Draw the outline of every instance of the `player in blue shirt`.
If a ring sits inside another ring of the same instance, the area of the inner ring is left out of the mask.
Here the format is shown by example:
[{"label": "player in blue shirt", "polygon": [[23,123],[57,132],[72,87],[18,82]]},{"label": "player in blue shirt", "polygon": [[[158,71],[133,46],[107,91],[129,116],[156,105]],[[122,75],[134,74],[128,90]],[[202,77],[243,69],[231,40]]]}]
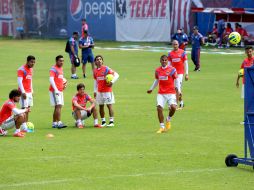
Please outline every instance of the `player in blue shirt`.
[{"label": "player in blue shirt", "polygon": [[179,48],[185,50],[186,48],[187,43],[188,45],[188,38],[187,34],[184,33],[182,28],[180,28],[176,31],[178,32],[176,33],[172,36],[172,40],[177,40],[179,44]]},{"label": "player in blue shirt", "polygon": [[94,56],[92,50],[93,47],[94,49],[94,41],[92,37],[90,36],[88,36],[88,31],[86,30],[85,29],[83,34],[84,36],[79,39],[79,48],[82,49],[82,61],[83,65],[82,67],[83,73],[83,77],[86,78],[86,66],[87,62],[90,62],[92,67],[92,72],[94,69]]},{"label": "player in blue shirt", "polygon": [[73,34],[71,38],[70,36],[69,43],[70,49],[69,54],[70,60],[72,65],[71,70],[72,75],[71,76],[72,79],[78,79],[78,76],[76,74],[76,68],[74,64],[74,60],[78,57],[78,32],[73,32]]},{"label": "player in blue shirt", "polygon": [[200,49],[202,44],[204,44],[204,39],[202,35],[198,31],[198,27],[196,26],[194,26],[193,30],[193,34],[191,36],[192,45],[191,58],[195,66],[194,72],[195,71],[200,71]]},{"label": "player in blue shirt", "polygon": [[224,19],[220,19],[218,22],[218,33],[219,41],[218,48],[222,48],[223,35],[224,35],[225,28],[225,24]]}]

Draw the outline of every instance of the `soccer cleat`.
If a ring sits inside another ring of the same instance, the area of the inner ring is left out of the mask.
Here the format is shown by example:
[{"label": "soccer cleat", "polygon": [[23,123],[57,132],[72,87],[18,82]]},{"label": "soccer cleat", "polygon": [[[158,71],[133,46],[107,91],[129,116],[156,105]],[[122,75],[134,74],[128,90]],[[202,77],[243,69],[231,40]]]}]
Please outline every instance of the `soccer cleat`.
[{"label": "soccer cleat", "polygon": [[165,128],[161,128],[155,133],[159,133],[158,134],[166,132]]},{"label": "soccer cleat", "polygon": [[104,127],[106,126],[106,121],[102,121],[102,122],[101,126]]},{"label": "soccer cleat", "polygon": [[81,124],[76,126],[78,127],[77,128],[81,129],[85,127]]},{"label": "soccer cleat", "polygon": [[58,125],[53,125],[52,123],[52,128],[58,128]]},{"label": "soccer cleat", "polygon": [[94,128],[103,128],[100,124],[96,124],[95,126],[94,124]]},{"label": "soccer cleat", "polygon": [[107,126],[108,127],[114,127],[114,122],[112,121],[111,120]]},{"label": "soccer cleat", "polygon": [[80,77],[76,76],[71,76],[71,79],[78,79]]},{"label": "soccer cleat", "polygon": [[166,121],[166,130],[169,130],[171,127],[171,122],[170,121]]},{"label": "soccer cleat", "polygon": [[62,124],[58,124],[57,127],[59,129],[66,128],[67,126],[65,124],[61,123]]},{"label": "soccer cleat", "polygon": [[86,78],[86,74],[83,74],[83,77]]},{"label": "soccer cleat", "polygon": [[18,133],[14,133],[13,136],[14,137],[21,137],[22,138],[26,136],[22,133],[20,132],[16,132]]},{"label": "soccer cleat", "polygon": [[1,128],[0,129],[0,136],[6,136],[8,132]]}]

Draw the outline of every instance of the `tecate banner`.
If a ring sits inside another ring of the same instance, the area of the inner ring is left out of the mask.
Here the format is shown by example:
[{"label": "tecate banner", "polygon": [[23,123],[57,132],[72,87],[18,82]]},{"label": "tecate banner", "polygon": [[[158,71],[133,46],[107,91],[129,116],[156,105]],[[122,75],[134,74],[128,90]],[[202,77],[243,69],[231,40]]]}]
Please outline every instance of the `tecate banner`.
[{"label": "tecate banner", "polygon": [[79,31],[81,34],[81,22],[82,18],[86,18],[89,27],[89,31],[90,35],[97,39],[108,40],[115,40],[115,0],[68,0],[68,28],[69,34],[70,36],[73,31]]},{"label": "tecate banner", "polygon": [[116,6],[116,40],[119,41],[170,41],[170,32],[169,1],[167,0],[115,0]]}]

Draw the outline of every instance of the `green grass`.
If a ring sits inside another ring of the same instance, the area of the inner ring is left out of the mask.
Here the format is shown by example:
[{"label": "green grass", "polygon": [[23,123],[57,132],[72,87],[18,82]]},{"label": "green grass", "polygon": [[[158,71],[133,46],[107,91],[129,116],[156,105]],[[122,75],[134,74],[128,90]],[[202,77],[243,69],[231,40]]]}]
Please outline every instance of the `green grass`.
[{"label": "green grass", "polygon": [[[241,165],[236,168],[226,168],[224,161],[226,154],[235,153],[239,156],[243,156],[243,127],[239,125],[243,118],[243,102],[240,98],[240,90],[235,87],[236,74],[245,55],[227,55],[201,54],[202,71],[198,73],[192,72],[193,68],[189,53],[190,80],[184,84],[184,98],[186,106],[183,110],[176,112],[172,122],[172,129],[169,133],[159,135],[155,133],[159,126],[156,113],[156,91],[151,95],[147,95],[146,91],[153,82],[154,70],[159,64],[159,56],[168,52],[123,51],[115,50],[94,49],[94,54],[103,54],[105,63],[119,73],[120,77],[114,87],[116,102],[114,106],[116,127],[112,128],[94,129],[92,119],[87,120],[87,129],[75,129],[71,113],[71,99],[75,92],[77,82],[84,82],[88,93],[92,95],[93,89],[93,82],[90,65],[88,65],[88,79],[70,80],[70,65],[67,54],[64,53],[65,41],[53,40],[35,40],[17,41],[3,38],[0,42],[0,66],[1,70],[0,81],[0,103],[6,100],[10,90],[17,87],[16,71],[18,67],[24,63],[27,55],[31,54],[36,56],[36,64],[34,70],[34,106],[30,115],[30,120],[35,124],[36,130],[34,134],[28,134],[24,139],[12,138],[10,130],[8,136],[0,139],[0,155],[1,161],[0,174],[1,178],[0,189],[55,189],[62,189],[74,190],[81,189],[104,190],[111,189],[127,190],[180,189],[242,189],[253,188],[253,168]],[[64,73],[68,81],[68,86],[65,92],[65,105],[62,112],[62,120],[70,126],[64,130],[51,129],[51,121],[53,108],[50,107],[48,90],[49,82],[49,69],[54,63],[55,56],[62,53],[65,57]],[[127,44],[121,43],[98,42],[97,45],[101,47],[116,47]],[[56,137],[49,139],[44,136],[50,132]],[[140,45],[165,46],[165,44],[145,44]],[[81,68],[78,68],[78,75],[81,76]]]}]

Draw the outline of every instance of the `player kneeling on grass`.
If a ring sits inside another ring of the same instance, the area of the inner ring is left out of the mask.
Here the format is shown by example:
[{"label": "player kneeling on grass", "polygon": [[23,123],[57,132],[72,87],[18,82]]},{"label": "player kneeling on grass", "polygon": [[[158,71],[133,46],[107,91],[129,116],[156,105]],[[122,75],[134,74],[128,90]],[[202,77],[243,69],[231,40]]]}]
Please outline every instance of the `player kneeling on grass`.
[{"label": "player kneeling on grass", "polygon": [[[168,59],[166,55],[162,55],[160,59],[161,66],[156,69],[155,74],[155,80],[153,84],[147,92],[148,94],[152,93],[153,89],[159,84],[159,88],[157,98],[157,107],[158,117],[160,124],[160,128],[157,132],[157,133],[161,133],[165,132],[169,129],[171,128],[171,118],[174,114],[176,110],[177,104],[176,97],[176,87],[180,91],[179,85],[179,81],[177,80],[176,80],[178,76],[175,68],[169,65],[168,64]],[[165,130],[164,119],[163,110],[164,106],[167,102],[169,109],[169,113],[166,119],[166,128]],[[175,81],[176,82],[176,86],[175,88]]]},{"label": "player kneeling on grass", "polygon": [[5,136],[7,134],[7,130],[12,128],[16,127],[16,129],[13,135],[15,137],[24,137],[25,135],[26,134],[19,130],[21,127],[25,129],[27,129],[26,122],[26,112],[27,114],[30,110],[29,108],[21,109],[16,108],[16,103],[20,101],[21,93],[22,95],[21,91],[14,89],[9,94],[9,100],[6,101],[1,108],[0,113],[0,134],[1,136]]},{"label": "player kneeling on grass", "polygon": [[[107,127],[113,127],[114,125],[114,115],[112,103],[113,104],[115,103],[114,96],[112,89],[112,85],[116,82],[119,77],[118,73],[112,70],[108,67],[103,65],[103,58],[100,54],[95,57],[95,64],[97,67],[94,71],[94,80],[95,78],[94,87],[94,96],[96,99],[97,104],[99,104],[99,108],[100,114],[102,121],[102,125],[100,126],[106,126],[106,122],[104,108],[104,104],[106,104],[109,110],[110,121]],[[110,81],[106,80],[108,74],[112,74],[113,76]]]},{"label": "player kneeling on grass", "polygon": [[[78,128],[84,128],[82,120],[84,120],[91,116],[93,113],[94,121],[94,127],[99,128],[101,128],[101,125],[98,124],[98,115],[95,104],[94,100],[85,92],[85,85],[81,83],[77,85],[77,92],[76,94],[72,99],[73,112],[72,114],[74,118],[76,121],[75,123]],[[90,107],[87,108],[86,106],[87,102],[89,102],[91,103]]]}]

